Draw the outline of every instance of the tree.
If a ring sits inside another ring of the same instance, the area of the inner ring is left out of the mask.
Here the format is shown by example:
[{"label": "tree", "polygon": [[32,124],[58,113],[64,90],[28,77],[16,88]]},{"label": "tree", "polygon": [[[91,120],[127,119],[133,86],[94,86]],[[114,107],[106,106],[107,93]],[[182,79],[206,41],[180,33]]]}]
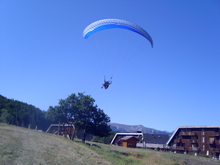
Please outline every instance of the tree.
[{"label": "tree", "polygon": [[47,112],[47,114],[48,118],[61,123],[73,123],[77,131],[78,130],[83,130],[84,132],[83,140],[84,142],[87,134],[91,134],[96,135],[101,137],[106,136],[108,136],[111,130],[107,123],[110,122],[110,117],[107,116],[98,106],[94,104],[96,102],[95,101],[92,97],[88,95],[84,95],[84,93],[78,93],[78,95],[74,94],[72,94],[65,99],[63,100],[61,99],[58,106],[52,107],[50,106]]},{"label": "tree", "polygon": [[4,109],[3,108],[0,112],[1,112],[0,115],[1,113],[0,118],[0,122],[6,123],[9,124],[12,122],[13,118],[13,117],[9,112],[8,114],[8,110]]}]

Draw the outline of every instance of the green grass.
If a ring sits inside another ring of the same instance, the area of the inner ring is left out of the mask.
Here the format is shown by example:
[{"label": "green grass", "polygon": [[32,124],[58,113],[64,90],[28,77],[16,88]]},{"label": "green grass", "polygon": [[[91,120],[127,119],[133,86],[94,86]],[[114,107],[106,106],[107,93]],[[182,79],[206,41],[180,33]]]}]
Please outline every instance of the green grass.
[{"label": "green grass", "polygon": [[103,144],[99,143],[89,142],[87,143],[98,145],[98,146],[87,145],[83,143],[76,139],[75,141],[71,141],[63,137],[36,131],[14,126],[10,126],[5,124],[0,123],[0,165],[69,165],[73,164],[76,165],[117,165],[220,165],[220,161],[205,158],[167,152],[156,151],[145,149],[132,148],[128,148]]}]

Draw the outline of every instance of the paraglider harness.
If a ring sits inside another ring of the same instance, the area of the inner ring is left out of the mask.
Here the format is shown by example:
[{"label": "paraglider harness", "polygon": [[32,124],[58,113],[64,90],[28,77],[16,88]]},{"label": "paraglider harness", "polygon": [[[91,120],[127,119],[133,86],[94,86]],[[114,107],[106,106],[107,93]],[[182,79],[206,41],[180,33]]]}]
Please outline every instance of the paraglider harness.
[{"label": "paraglider harness", "polygon": [[112,82],[112,76],[109,81],[106,81],[105,76],[104,78],[104,85],[103,83],[101,88],[109,89],[108,88],[109,86]]}]

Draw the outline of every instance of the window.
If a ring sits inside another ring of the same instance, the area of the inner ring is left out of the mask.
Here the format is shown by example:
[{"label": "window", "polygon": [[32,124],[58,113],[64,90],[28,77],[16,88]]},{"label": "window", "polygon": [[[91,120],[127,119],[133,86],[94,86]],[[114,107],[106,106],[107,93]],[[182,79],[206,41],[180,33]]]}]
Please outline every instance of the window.
[{"label": "window", "polygon": [[203,128],[202,131],[202,135],[205,135],[205,132]]},{"label": "window", "polygon": [[202,150],[205,150],[205,145],[203,143],[202,148]]},{"label": "window", "polygon": [[202,143],[205,143],[205,137],[202,137]]}]

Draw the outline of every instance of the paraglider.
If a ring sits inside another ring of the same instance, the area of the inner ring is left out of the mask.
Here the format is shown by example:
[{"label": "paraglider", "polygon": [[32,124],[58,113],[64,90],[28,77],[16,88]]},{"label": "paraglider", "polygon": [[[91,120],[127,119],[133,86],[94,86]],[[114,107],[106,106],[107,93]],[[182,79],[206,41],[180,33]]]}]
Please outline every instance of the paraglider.
[{"label": "paraglider", "polygon": [[101,88],[109,89],[108,88],[109,86],[112,82],[112,76],[109,81],[106,81],[105,77],[104,80],[104,85],[103,83]]},{"label": "paraglider", "polygon": [[[83,32],[83,37],[84,39],[88,39],[91,35],[97,32],[108,29],[117,28],[129,30],[138,34],[142,36],[148,40],[150,43],[152,48],[153,46],[153,41],[150,35],[141,27],[131,22],[125,20],[117,19],[101,19],[103,20],[96,21],[92,23],[85,28]],[[102,88],[103,88],[107,89],[112,82],[112,76],[111,79],[108,81],[107,82],[104,78],[104,84],[102,84]]]}]

